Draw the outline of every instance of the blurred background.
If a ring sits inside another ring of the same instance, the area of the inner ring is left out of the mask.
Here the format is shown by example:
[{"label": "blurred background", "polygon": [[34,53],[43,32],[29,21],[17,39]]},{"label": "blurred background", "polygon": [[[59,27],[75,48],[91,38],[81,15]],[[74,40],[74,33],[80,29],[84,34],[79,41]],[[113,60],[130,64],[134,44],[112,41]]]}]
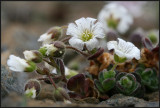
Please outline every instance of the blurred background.
[{"label": "blurred background", "polygon": [[[41,43],[37,42],[37,40],[41,34],[45,33],[50,27],[54,26],[58,26],[67,25],[71,22],[73,22],[77,19],[81,18],[82,17],[90,17],[97,18],[98,14],[105,4],[109,3],[109,1],[74,1],[76,2],[70,1],[52,1],[48,2],[42,1],[14,1],[16,2],[8,1],[3,1],[1,7],[2,5],[1,12],[1,32],[2,30],[1,39],[1,64],[6,66],[6,62],[10,54],[14,54],[18,56],[23,57],[23,51],[26,50],[38,49],[41,45]],[[155,29],[159,29],[159,2],[157,1],[132,1],[128,2],[118,2],[128,8],[130,12],[134,17],[134,22],[129,31],[133,31],[137,28],[140,27],[144,29],[145,30]],[[71,56],[67,56],[67,61],[65,57],[65,64],[67,64],[68,60],[73,59],[73,55],[70,59]],[[129,35],[124,34],[125,38]]]}]

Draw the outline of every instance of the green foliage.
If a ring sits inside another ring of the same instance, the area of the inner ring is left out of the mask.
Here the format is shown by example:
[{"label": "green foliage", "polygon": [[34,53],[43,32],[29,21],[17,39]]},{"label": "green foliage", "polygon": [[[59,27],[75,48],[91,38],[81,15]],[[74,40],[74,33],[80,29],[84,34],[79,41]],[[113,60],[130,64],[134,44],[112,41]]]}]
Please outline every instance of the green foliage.
[{"label": "green foliage", "polygon": [[135,71],[135,73],[139,74],[141,78],[142,82],[142,83],[147,89],[147,90],[151,91],[155,91],[158,90],[158,80],[157,73],[155,68],[146,68],[138,67]]},{"label": "green foliage", "polygon": [[116,87],[117,91],[124,94],[125,95],[130,95],[135,96],[141,91],[141,87],[140,82],[137,81],[135,75],[130,73],[120,72],[122,73],[118,73],[116,77]]},{"label": "green foliage", "polygon": [[115,84],[115,73],[116,75],[115,71],[109,71],[103,70],[105,71],[100,72],[98,76],[98,80],[94,80],[95,85],[98,90],[102,93],[106,93],[107,92],[113,88],[114,88]]}]

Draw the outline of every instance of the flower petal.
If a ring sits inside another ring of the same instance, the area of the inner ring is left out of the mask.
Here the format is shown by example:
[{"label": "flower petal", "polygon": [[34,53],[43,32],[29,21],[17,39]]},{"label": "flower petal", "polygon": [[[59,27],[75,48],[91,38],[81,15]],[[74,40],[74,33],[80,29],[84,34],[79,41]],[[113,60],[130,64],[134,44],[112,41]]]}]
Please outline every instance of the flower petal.
[{"label": "flower petal", "polygon": [[97,39],[96,38],[92,38],[94,39],[91,39],[87,42],[85,43],[88,50],[91,50],[95,48],[99,47],[99,43]]},{"label": "flower petal", "polygon": [[69,43],[70,45],[80,50],[82,50],[84,46],[84,42],[81,40],[77,38],[73,37],[71,39],[70,37]]},{"label": "flower petal", "polygon": [[107,44],[108,51],[109,50],[118,48],[117,47],[117,41],[109,41]]}]

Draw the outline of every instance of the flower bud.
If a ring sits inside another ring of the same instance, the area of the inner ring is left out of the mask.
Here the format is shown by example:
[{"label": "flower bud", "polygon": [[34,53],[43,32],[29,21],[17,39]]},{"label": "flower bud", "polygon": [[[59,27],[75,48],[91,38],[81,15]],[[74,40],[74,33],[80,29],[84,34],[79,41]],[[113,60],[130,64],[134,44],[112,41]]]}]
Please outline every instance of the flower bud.
[{"label": "flower bud", "polygon": [[59,41],[56,41],[51,44],[46,44],[42,46],[39,50],[42,54],[42,55],[46,57],[46,56],[55,57],[62,57],[65,51],[65,47],[64,43],[63,43]]},{"label": "flower bud", "polygon": [[11,70],[18,72],[32,72],[37,68],[35,63],[31,61],[27,61],[24,59],[20,59],[22,58],[12,55],[10,55],[9,57],[9,61],[8,59],[7,64]]},{"label": "flower bud", "polygon": [[40,82],[38,80],[34,79],[31,79],[26,83],[25,88],[25,95],[28,97],[34,98],[39,95],[41,88]]},{"label": "flower bud", "polygon": [[24,72],[34,72],[32,71],[36,70],[36,68],[37,68],[35,63],[31,61],[27,61],[27,62],[30,66],[25,68]]},{"label": "flower bud", "polygon": [[63,42],[59,41],[56,41],[53,43],[54,45],[58,50],[56,52],[55,50],[54,57],[62,57],[65,52],[65,44]]},{"label": "flower bud", "polygon": [[28,51],[27,50],[23,52],[24,56],[26,60],[32,61],[36,63],[40,63],[42,60],[42,54],[38,51],[34,50]]},{"label": "flower bud", "polygon": [[46,33],[42,34],[38,40],[39,41],[44,43],[42,44],[50,44],[52,42],[57,40],[61,37],[62,33],[62,28],[57,26],[50,28]]}]

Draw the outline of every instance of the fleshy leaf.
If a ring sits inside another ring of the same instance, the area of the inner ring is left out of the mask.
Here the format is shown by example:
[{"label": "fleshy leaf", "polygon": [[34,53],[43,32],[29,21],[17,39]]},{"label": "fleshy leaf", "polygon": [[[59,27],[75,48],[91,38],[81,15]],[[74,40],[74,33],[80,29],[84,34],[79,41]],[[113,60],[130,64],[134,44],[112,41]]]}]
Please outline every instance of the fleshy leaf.
[{"label": "fleshy leaf", "polygon": [[95,78],[94,83],[96,87],[101,93],[105,93],[105,92],[100,82],[96,79]]},{"label": "fleshy leaf", "polygon": [[125,75],[127,74],[125,72],[121,72],[117,74],[116,77],[116,81],[121,80],[119,79]]},{"label": "fleshy leaf", "polygon": [[116,75],[115,71],[110,71],[112,70],[108,71],[104,71],[103,74],[104,79],[112,78],[115,77],[115,73]]},{"label": "fleshy leaf", "polygon": [[104,79],[103,75],[103,71],[99,73],[98,78],[101,83],[102,83]]},{"label": "fleshy leaf", "polygon": [[111,78],[104,80],[102,83],[102,85],[105,91],[108,91],[112,89],[115,85],[115,78]]}]

